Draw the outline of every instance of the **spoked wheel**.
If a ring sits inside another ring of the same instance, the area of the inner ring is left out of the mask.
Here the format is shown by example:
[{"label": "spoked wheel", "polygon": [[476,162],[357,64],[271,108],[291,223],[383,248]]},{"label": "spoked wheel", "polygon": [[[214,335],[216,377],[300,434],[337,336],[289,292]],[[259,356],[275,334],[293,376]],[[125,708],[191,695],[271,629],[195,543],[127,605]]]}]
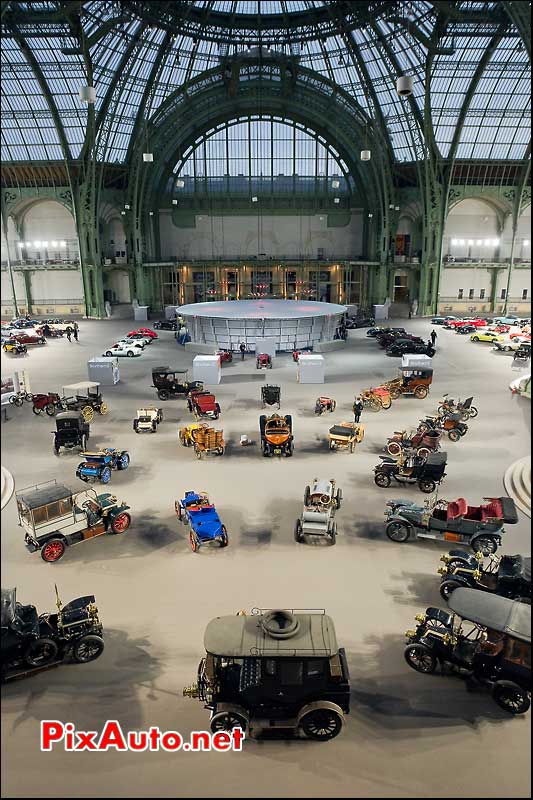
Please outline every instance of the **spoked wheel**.
[{"label": "spoked wheel", "polygon": [[45,562],[50,563],[57,561],[63,556],[66,548],[64,541],[57,538],[55,538],[48,541],[43,547],[41,551],[41,557]]},{"label": "spoked wheel", "polygon": [[451,441],[456,442],[462,437],[460,433],[457,429],[453,429],[448,432],[448,437]]},{"label": "spoked wheel", "polygon": [[428,388],[426,386],[420,385],[422,386],[417,386],[414,393],[415,395],[418,399],[422,399],[426,398],[429,392]]},{"label": "spoked wheel", "polygon": [[430,453],[430,449],[425,446],[421,446],[423,447],[418,448],[416,452],[418,457],[422,458],[427,459]]},{"label": "spoked wheel", "polygon": [[39,407],[34,406],[33,405],[32,410],[35,415],[39,415],[42,413],[43,409]]},{"label": "spoked wheel", "polygon": [[215,713],[211,719],[210,724],[210,730],[214,733],[221,731],[225,731],[229,732],[236,728],[240,728],[243,732],[247,729],[248,721],[244,714],[235,711],[227,710],[227,711]]},{"label": "spoked wheel", "polygon": [[305,487],[303,503],[305,507],[309,505],[309,503],[311,493],[309,484]]},{"label": "spoked wheel", "polygon": [[300,723],[303,732],[307,738],[319,741],[325,741],[333,739],[340,733],[343,723],[341,716],[333,709],[325,708],[319,708],[311,711],[304,715]]},{"label": "spoked wheel", "polygon": [[42,637],[32,642],[27,649],[24,657],[27,664],[32,667],[39,667],[51,663],[56,657],[58,653],[58,645],[51,639]]},{"label": "spoked wheel", "polygon": [[330,412],[334,412],[336,408],[336,401],[334,400],[332,400],[329,410]]},{"label": "spoked wheel", "polygon": [[380,411],[382,407],[382,403],[378,400],[375,398],[371,398],[368,404],[369,409],[374,412],[376,412]]},{"label": "spoked wheel", "polygon": [[390,409],[392,405],[392,401],[390,395],[389,397],[383,398],[381,400],[381,407],[385,410],[386,410]]},{"label": "spoked wheel", "polygon": [[116,534],[120,534],[126,531],[129,527],[131,523],[131,516],[126,512],[122,512],[113,517],[111,524],[111,530]]},{"label": "spoked wheel", "polygon": [[104,415],[107,414],[108,410],[108,407],[106,403],[104,402],[102,402],[98,408],[98,413],[99,411],[100,415]]},{"label": "spoked wheel", "polygon": [[196,538],[195,534],[191,531],[189,535],[189,539],[192,552],[197,552],[199,549],[199,545]]},{"label": "spoked wheel", "polygon": [[439,591],[441,596],[444,600],[448,601],[453,592],[458,588],[459,588],[463,585],[458,582],[453,580],[445,580],[440,584]]},{"label": "spoked wheel", "polygon": [[435,491],[436,485],[434,481],[425,479],[419,481],[419,486],[420,490],[424,493],[430,494]]},{"label": "spoked wheel", "polygon": [[395,457],[400,455],[402,451],[402,446],[396,441],[390,441],[387,446],[387,451],[390,455]]},{"label": "spoked wheel", "polygon": [[106,466],[102,471],[100,477],[101,482],[105,484],[109,483],[111,479],[111,470],[110,468]]},{"label": "spoked wheel", "polygon": [[127,452],[123,452],[120,456],[117,463],[117,467],[119,470],[123,470],[127,469],[130,463],[130,457],[128,453]]},{"label": "spoked wheel", "polygon": [[391,399],[394,400],[398,399],[401,395],[401,393],[399,389],[390,389],[389,391]]},{"label": "spoked wheel", "polygon": [[335,522],[333,522],[332,525],[330,532],[329,531],[330,542],[331,546],[336,544],[337,530],[337,526]]},{"label": "spoked wheel", "polygon": [[474,552],[481,552],[485,556],[495,553],[498,547],[498,545],[495,539],[491,537],[487,536],[479,536],[471,541],[471,546]]},{"label": "spoked wheel", "polygon": [[92,407],[90,406],[86,406],[82,409],[81,413],[83,418],[86,423],[89,423],[93,421],[94,417],[94,411]]},{"label": "spoked wheel", "polygon": [[179,521],[182,521],[182,510],[179,501],[175,501],[175,511]]},{"label": "spoked wheel", "polygon": [[170,392],[166,390],[158,390],[158,398],[162,401],[167,401],[170,397]]},{"label": "spoked wheel", "polygon": [[302,523],[299,519],[296,522],[294,530],[294,537],[296,542],[299,543],[303,542],[304,539]]},{"label": "spoked wheel", "polygon": [[220,546],[221,548],[226,547],[228,546],[229,540],[229,539],[226,527],[223,524],[221,527],[221,535]]},{"label": "spoked wheel", "polygon": [[22,397],[20,396],[16,396],[9,402],[11,402],[17,407],[22,407],[24,401]]},{"label": "spoked wheel", "polygon": [[471,406],[470,409],[470,415],[469,413],[470,418],[474,418],[478,416],[478,410],[475,406]]},{"label": "spoked wheel", "polygon": [[55,416],[56,412],[56,408],[55,404],[48,404],[45,409],[47,415],[50,416]]},{"label": "spoked wheel", "polygon": [[530,706],[530,697],[528,692],[511,681],[499,681],[494,684],[492,694],[493,698],[498,705],[504,710],[514,715],[526,713]]},{"label": "spoked wheel", "polygon": [[77,641],[74,646],[72,654],[75,661],[79,663],[87,663],[97,659],[102,653],[104,649],[104,641],[102,637],[92,634],[88,634]]},{"label": "spoked wheel", "polygon": [[430,674],[435,671],[437,664],[437,659],[425,645],[419,643],[415,643],[407,646],[404,652],[404,657],[409,666],[416,671],[426,674]]},{"label": "spoked wheel", "polygon": [[381,488],[387,488],[391,485],[391,480],[390,476],[386,473],[382,472],[377,472],[374,477],[375,484]]},{"label": "spoked wheel", "polygon": [[410,528],[407,524],[397,521],[393,521],[388,524],[386,528],[386,536],[392,541],[400,543],[406,542],[410,537]]}]

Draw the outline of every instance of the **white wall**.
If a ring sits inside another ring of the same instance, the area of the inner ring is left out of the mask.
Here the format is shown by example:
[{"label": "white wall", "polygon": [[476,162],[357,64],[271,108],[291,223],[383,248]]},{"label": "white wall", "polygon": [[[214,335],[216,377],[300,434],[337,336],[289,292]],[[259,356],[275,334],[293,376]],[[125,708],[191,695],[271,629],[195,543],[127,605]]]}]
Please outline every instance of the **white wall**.
[{"label": "white wall", "polygon": [[[14,223],[12,218],[8,217],[7,223],[9,247],[9,254],[12,261],[16,260],[17,256],[17,250],[14,243],[17,238]],[[7,262],[7,245],[2,226],[1,235],[1,262]]]},{"label": "white wall", "polygon": [[439,296],[446,298],[457,298],[460,287],[464,290],[464,299],[468,299],[469,290],[474,288],[474,299],[479,300],[479,290],[485,288],[485,299],[490,301],[491,285],[491,271],[486,269],[454,268],[444,268],[442,274]]},{"label": "white wall", "polygon": [[[518,220],[516,237],[515,241],[514,258],[531,261],[531,240],[532,236],[531,225],[531,207],[528,206]],[[502,235],[502,242],[506,252],[502,255],[509,256],[510,254],[512,233],[512,225],[511,218],[507,218]]]},{"label": "white wall", "polygon": [[172,257],[198,259],[210,259],[214,257],[234,257],[247,258],[263,253],[269,256],[302,256],[317,258],[318,248],[323,248],[325,258],[336,256],[354,258],[362,254],[362,217],[360,213],[354,213],[348,226],[336,228],[327,228],[327,215],[299,216],[210,216],[202,214],[196,216],[196,229],[178,228],[173,225],[170,212],[160,212],[161,253],[164,260]]},{"label": "white wall", "polygon": [[[1,275],[0,293],[2,306],[13,306],[13,296],[11,282],[8,271],[2,270]],[[26,306],[26,295],[23,275],[19,272],[13,272],[16,295],[18,304],[22,306]]]},{"label": "white wall", "polygon": [[[443,254],[450,254],[457,259],[467,258],[482,259],[503,258],[510,258],[512,235],[512,223],[510,215],[506,220],[503,230],[499,231],[499,223],[496,211],[487,203],[481,200],[467,199],[454,206],[448,216],[443,237]],[[527,260],[531,259],[531,211],[529,206],[518,220],[514,258]],[[485,244],[486,240],[494,240],[499,238],[499,245]],[[454,245],[451,240],[458,240]]]},{"label": "white wall", "polygon": [[[74,220],[70,212],[62,205],[56,201],[45,200],[30,207],[23,218],[23,234],[25,242],[32,244],[26,248],[27,259],[35,259],[39,252],[41,260],[50,260],[68,257],[77,257],[79,248]],[[66,242],[67,247],[61,246],[60,242]],[[35,246],[34,242],[40,242],[40,246]],[[47,247],[43,246],[42,242],[47,242]]]},{"label": "white wall", "polygon": [[84,295],[82,278],[80,270],[73,271],[61,270],[41,270],[31,273],[31,285],[32,301],[34,305],[42,305],[48,301],[59,300],[75,300],[79,302],[83,299]]},{"label": "white wall", "polygon": [[131,303],[130,285],[128,272],[124,270],[118,270],[114,269],[106,274],[105,288],[113,290],[115,293],[117,303]]}]

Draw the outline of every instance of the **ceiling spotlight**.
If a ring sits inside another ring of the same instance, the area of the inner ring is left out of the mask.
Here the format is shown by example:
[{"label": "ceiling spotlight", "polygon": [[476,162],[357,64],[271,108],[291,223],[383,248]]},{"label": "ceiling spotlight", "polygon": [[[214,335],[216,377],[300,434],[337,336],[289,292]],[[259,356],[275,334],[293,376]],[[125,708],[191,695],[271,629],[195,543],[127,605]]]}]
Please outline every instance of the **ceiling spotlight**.
[{"label": "ceiling spotlight", "polygon": [[397,94],[401,97],[406,97],[411,95],[413,91],[413,78],[410,76],[401,76],[397,78],[396,85],[396,90]]},{"label": "ceiling spotlight", "polygon": [[182,179],[178,179],[177,181],[176,179],[176,187],[179,188],[183,188],[185,184],[185,183]]},{"label": "ceiling spotlight", "polygon": [[25,242],[25,246],[28,248],[32,246],[32,243],[30,242]]},{"label": "ceiling spotlight", "polygon": [[172,203],[175,207],[176,206],[178,205],[178,200],[176,199],[172,199]]},{"label": "ceiling spotlight", "polygon": [[149,211],[149,216],[153,216],[154,214],[154,212],[153,211]]},{"label": "ceiling spotlight", "polygon": [[34,241],[34,243],[33,243],[35,248],[37,248],[41,247],[41,242],[39,241]]},{"label": "ceiling spotlight", "polygon": [[149,152],[145,152],[144,154],[143,152],[143,161],[146,162],[153,162],[154,158],[153,157],[153,153]]},{"label": "ceiling spotlight", "polygon": [[337,189],[340,187],[340,181],[336,180],[333,180],[332,183],[332,188]]},{"label": "ceiling spotlight", "polygon": [[369,212],[371,213],[368,213],[368,218],[371,219],[373,218],[373,213]]},{"label": "ceiling spotlight", "polygon": [[125,204],[124,207],[127,211],[128,210],[130,209],[130,205],[129,204]]},{"label": "ceiling spotlight", "polygon": [[477,239],[479,240],[476,240],[476,244],[477,246],[481,246],[483,243],[481,239]]},{"label": "ceiling spotlight", "polygon": [[367,149],[360,151],[360,157],[361,161],[366,161],[364,162],[371,160],[371,151]]},{"label": "ceiling spotlight", "polygon": [[52,247],[57,247],[58,243],[57,241],[52,241],[51,244]]},{"label": "ceiling spotlight", "polygon": [[49,247],[48,246],[48,241],[43,241],[42,243],[42,247],[45,248]]},{"label": "ceiling spotlight", "polygon": [[258,197],[256,196],[252,196],[251,201],[254,203],[258,202]]},{"label": "ceiling spotlight", "polygon": [[59,245],[61,246],[59,247],[66,247],[67,245],[66,241],[60,241]]},{"label": "ceiling spotlight", "polygon": [[25,246],[24,243],[19,241],[18,243],[18,247],[21,248],[23,248]]},{"label": "ceiling spotlight", "polygon": [[337,204],[341,203],[340,202],[340,198],[339,197],[335,197],[334,199],[334,203]]},{"label": "ceiling spotlight", "polygon": [[400,209],[400,207],[399,206],[395,206],[395,211],[399,211]]},{"label": "ceiling spotlight", "polygon": [[458,240],[454,238],[454,239],[451,240],[451,245],[453,246],[457,246],[458,244]]},{"label": "ceiling spotlight", "polygon": [[475,243],[474,242],[473,240],[468,240],[468,245],[471,246]]},{"label": "ceiling spotlight", "polygon": [[394,204],[389,204],[389,210],[394,210],[395,207]]},{"label": "ceiling spotlight", "polygon": [[524,246],[528,246],[530,245],[530,241],[526,239],[526,240],[523,241]]},{"label": "ceiling spotlight", "polygon": [[126,213],[123,209],[121,212],[121,215],[125,215]]}]

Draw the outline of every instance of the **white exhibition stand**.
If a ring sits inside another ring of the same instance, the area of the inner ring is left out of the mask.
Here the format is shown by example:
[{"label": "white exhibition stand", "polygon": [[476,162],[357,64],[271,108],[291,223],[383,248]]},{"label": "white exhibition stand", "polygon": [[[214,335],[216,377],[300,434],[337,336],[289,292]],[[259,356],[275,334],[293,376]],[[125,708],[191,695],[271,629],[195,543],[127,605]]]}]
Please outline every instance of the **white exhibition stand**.
[{"label": "white exhibition stand", "polygon": [[196,355],[193,360],[193,380],[197,381],[201,381],[206,385],[220,384],[221,378],[221,363],[218,355]]},{"label": "white exhibition stand", "polygon": [[142,306],[134,306],[133,311],[134,309],[134,320],[139,321],[144,321],[148,320],[148,312],[149,306]]},{"label": "white exhibition stand", "polygon": [[255,344],[255,354],[269,354],[273,359],[276,355],[276,339],[272,337],[267,338],[257,338]]},{"label": "white exhibition stand", "polygon": [[119,382],[119,369],[117,357],[107,357],[96,357],[89,359],[87,363],[88,373],[88,377],[90,381],[94,381],[106,386],[114,385]]},{"label": "white exhibition stand", "polygon": [[325,379],[325,363],[322,355],[314,354],[300,354],[298,361],[297,378],[299,383],[306,384],[323,384]]}]

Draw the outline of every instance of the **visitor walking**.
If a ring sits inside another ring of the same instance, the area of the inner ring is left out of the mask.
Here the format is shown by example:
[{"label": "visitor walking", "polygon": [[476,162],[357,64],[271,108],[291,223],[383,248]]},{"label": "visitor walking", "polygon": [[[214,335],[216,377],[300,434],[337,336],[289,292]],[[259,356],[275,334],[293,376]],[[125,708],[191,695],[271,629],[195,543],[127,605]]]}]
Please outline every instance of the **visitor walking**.
[{"label": "visitor walking", "polygon": [[69,325],[66,330],[66,335],[69,342],[73,341],[72,340],[72,329]]},{"label": "visitor walking", "polygon": [[244,342],[241,342],[239,346],[239,349],[241,353],[241,360],[244,360],[246,350],[246,346]]},{"label": "visitor walking", "polygon": [[77,322],[74,322],[73,331],[74,338],[76,342],[78,342],[79,330]]},{"label": "visitor walking", "polygon": [[435,343],[437,338],[437,334],[435,330],[433,329],[430,335],[432,345],[435,347]]},{"label": "visitor walking", "polygon": [[353,405],[354,420],[355,424],[360,422],[361,415],[363,408],[363,404],[362,400],[360,396],[356,396]]}]

